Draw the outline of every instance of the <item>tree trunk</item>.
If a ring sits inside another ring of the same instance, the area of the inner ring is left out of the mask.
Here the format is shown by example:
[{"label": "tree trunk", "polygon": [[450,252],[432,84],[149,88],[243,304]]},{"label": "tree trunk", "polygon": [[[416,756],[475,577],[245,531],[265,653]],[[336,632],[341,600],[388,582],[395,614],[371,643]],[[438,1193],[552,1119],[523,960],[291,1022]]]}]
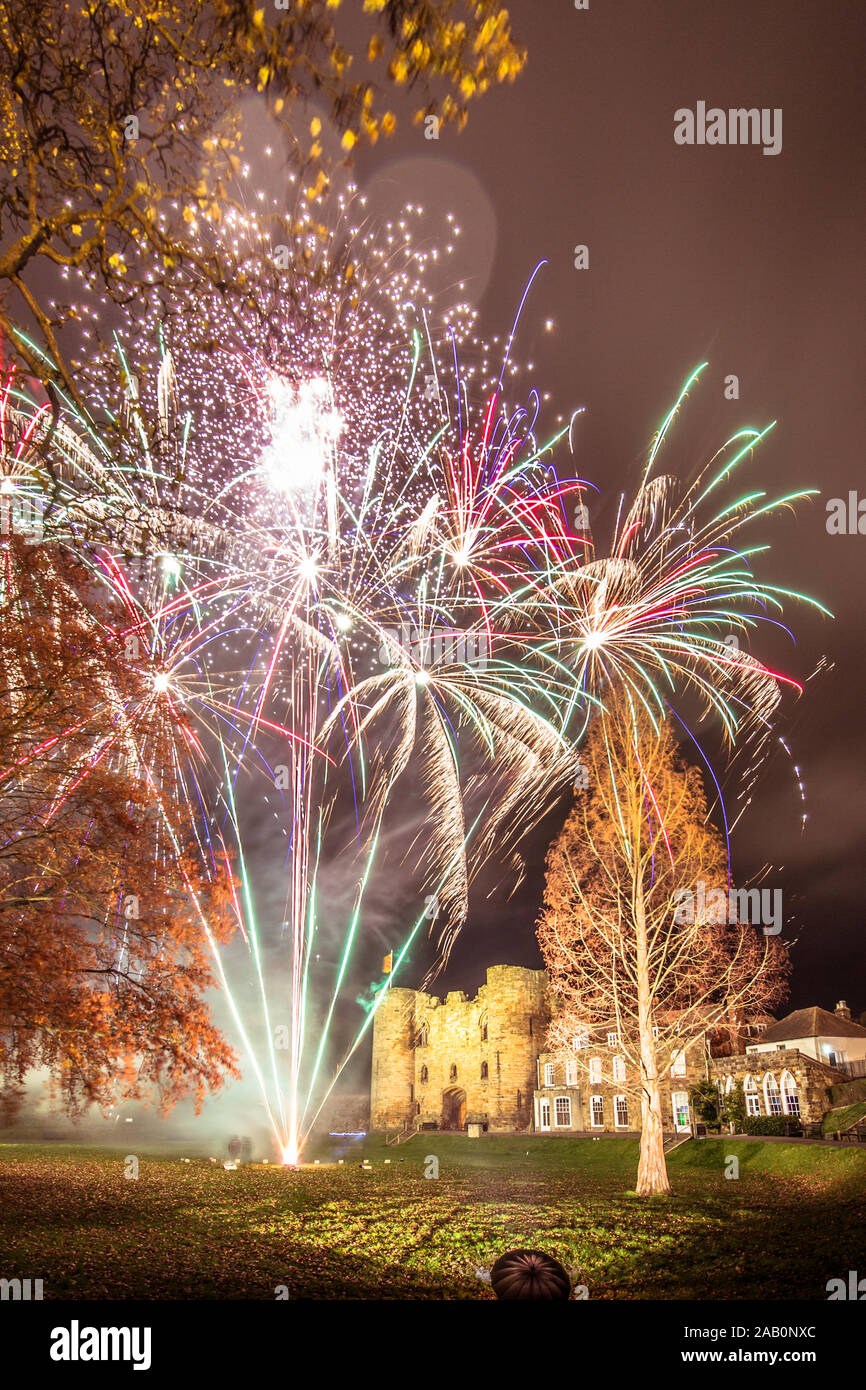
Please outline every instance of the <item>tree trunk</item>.
[{"label": "tree trunk", "polygon": [[658,1076],[645,1077],[642,1098],[642,1122],[640,1154],[636,1190],[639,1196],[644,1196],[659,1193],[668,1194],[672,1192],[667,1173],[663,1146],[664,1138],[661,1109],[661,1098]]},{"label": "tree trunk", "polygon": [[640,1154],[636,1190],[638,1195],[668,1194],[672,1191],[668,1178],[663,1146],[664,1140],[655,1038],[653,1034],[652,994],[650,984],[645,910],[642,891],[638,890],[634,899],[636,934],[636,974],[639,1042],[642,1078],[641,1103],[642,1126]]}]

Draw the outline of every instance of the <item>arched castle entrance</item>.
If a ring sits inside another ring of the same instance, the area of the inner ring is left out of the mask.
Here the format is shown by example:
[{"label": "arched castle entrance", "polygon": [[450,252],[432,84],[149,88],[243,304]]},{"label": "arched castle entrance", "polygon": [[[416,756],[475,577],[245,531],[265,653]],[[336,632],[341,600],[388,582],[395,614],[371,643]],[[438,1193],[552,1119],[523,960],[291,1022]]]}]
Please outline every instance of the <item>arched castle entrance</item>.
[{"label": "arched castle entrance", "polygon": [[440,1126],[442,1130],[461,1130],[465,1127],[466,1119],[466,1092],[462,1089],[454,1087],[443,1092],[442,1101],[442,1114]]}]

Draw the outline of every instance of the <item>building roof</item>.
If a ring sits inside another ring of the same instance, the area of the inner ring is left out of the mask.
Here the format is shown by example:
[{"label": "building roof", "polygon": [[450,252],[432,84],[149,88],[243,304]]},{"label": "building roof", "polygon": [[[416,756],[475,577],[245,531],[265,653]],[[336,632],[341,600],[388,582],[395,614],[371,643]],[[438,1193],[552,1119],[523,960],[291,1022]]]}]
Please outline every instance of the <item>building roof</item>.
[{"label": "building roof", "polygon": [[817,1006],[795,1011],[767,1028],[758,1038],[758,1042],[781,1042],[803,1038],[822,1037],[856,1037],[866,1039],[866,1028],[846,1018]]}]

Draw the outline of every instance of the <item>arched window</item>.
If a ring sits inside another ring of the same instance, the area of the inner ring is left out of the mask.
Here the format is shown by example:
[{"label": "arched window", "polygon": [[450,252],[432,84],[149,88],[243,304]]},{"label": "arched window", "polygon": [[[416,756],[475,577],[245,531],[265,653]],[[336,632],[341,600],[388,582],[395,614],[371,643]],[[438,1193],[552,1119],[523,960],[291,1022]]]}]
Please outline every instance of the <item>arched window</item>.
[{"label": "arched window", "polygon": [[420,1026],[417,1037],[417,1046],[423,1047],[428,1045],[428,1027],[426,1022]]},{"label": "arched window", "polygon": [[589,1062],[589,1082],[591,1085],[600,1084],[602,1079],[601,1072],[601,1058],[591,1058]]},{"label": "arched window", "polygon": [[785,1114],[800,1117],[800,1103],[796,1079],[790,1071],[786,1070],[782,1075],[781,1082],[781,1089]]},{"label": "arched window", "polygon": [[481,1071],[480,1075],[482,1080],[488,1080],[488,1064],[485,1060],[481,1064]]},{"label": "arched window", "polygon": [[725,1083],[724,1092],[727,1096],[734,1088],[734,1079],[732,1074],[729,1074]]},{"label": "arched window", "polygon": [[421,1067],[420,1078],[421,1083],[426,1083],[428,1080],[428,1067],[425,1065]]},{"label": "arched window", "polygon": [[481,1018],[480,1023],[481,1041],[485,1043],[488,1039],[488,1019],[485,1013]]},{"label": "arched window", "polygon": [[456,1064],[451,1064],[450,1071],[450,1081],[457,1081],[457,1068]]},{"label": "arched window", "polygon": [[747,1116],[761,1116],[761,1111],[760,1098],[755,1080],[751,1074],[747,1074],[744,1079],[743,1087],[745,1095],[746,1109]]},{"label": "arched window", "polygon": [[768,1072],[764,1078],[763,1085],[764,1097],[767,1115],[773,1116],[782,1115],[782,1103],[778,1083],[772,1073]]}]

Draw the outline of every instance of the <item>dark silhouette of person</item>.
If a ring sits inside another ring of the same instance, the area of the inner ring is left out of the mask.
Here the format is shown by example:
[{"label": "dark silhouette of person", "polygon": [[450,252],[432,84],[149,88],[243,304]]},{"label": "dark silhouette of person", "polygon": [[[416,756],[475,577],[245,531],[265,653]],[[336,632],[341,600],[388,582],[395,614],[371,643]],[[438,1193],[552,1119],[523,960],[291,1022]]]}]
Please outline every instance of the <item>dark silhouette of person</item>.
[{"label": "dark silhouette of person", "polygon": [[242,1147],[240,1138],[234,1135],[230,1140],[227,1147],[229,1156],[231,1160],[236,1162],[241,1152]]},{"label": "dark silhouette of person", "polygon": [[498,1300],[569,1300],[571,1292],[571,1280],[566,1270],[557,1260],[540,1251],[528,1250],[514,1250],[506,1253],[497,1260],[490,1273],[490,1283]]},{"label": "dark silhouette of person", "polygon": [[241,1146],[240,1150],[241,1156],[241,1162],[246,1164],[252,1162],[252,1140],[248,1137],[244,1137],[241,1142]]}]

